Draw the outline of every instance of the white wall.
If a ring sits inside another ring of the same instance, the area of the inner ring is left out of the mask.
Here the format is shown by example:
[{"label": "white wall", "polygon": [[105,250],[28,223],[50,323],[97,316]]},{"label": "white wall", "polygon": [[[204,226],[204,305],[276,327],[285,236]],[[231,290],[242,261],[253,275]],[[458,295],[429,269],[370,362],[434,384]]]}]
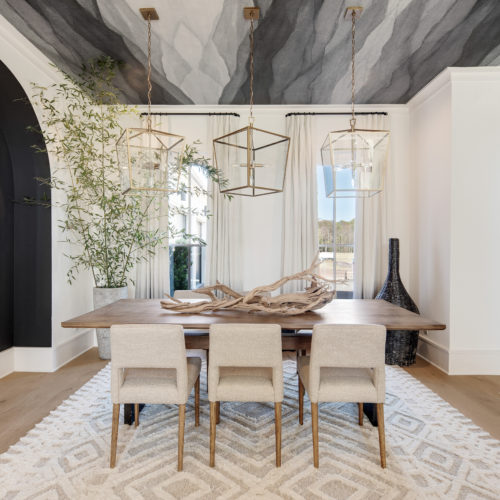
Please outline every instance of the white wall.
[{"label": "white wall", "polygon": [[[446,72],[410,102],[411,170],[411,183],[413,188],[411,193],[412,215],[411,248],[410,258],[412,265],[409,292],[419,306],[420,313],[449,326],[450,274],[449,257],[450,253],[451,139],[451,89]],[[421,335],[420,353],[448,372],[449,329],[444,331],[432,332]]]},{"label": "white wall", "polygon": [[452,89],[452,141],[451,248],[450,263],[451,267],[450,326],[452,333],[450,341],[450,373],[500,373],[500,339],[498,319],[498,306],[500,302],[500,289],[497,281],[500,276],[500,227],[499,223],[500,203],[500,67],[494,68],[453,68],[451,73]]},{"label": "white wall", "polygon": [[419,353],[450,374],[500,374],[500,339],[496,317],[496,311],[500,296],[497,280],[499,273],[500,232],[497,221],[500,210],[500,199],[498,195],[500,155],[498,144],[500,133],[500,68],[448,68],[409,102],[412,142],[412,183],[414,187],[412,200],[411,291],[423,314],[448,325],[446,332],[431,332],[421,336]]},{"label": "white wall", "polygon": [[[60,322],[92,309],[92,281],[89,273],[82,273],[76,283],[71,286],[67,283],[66,276],[68,261],[61,255],[69,250],[61,242],[62,238],[57,222],[61,212],[56,208],[51,210],[52,236],[52,348],[29,348],[15,347],[7,350],[3,357],[9,356],[9,360],[4,360],[3,366],[9,366],[18,371],[50,371],[54,370],[93,345],[93,336],[87,331],[62,329]],[[59,76],[46,57],[27,40],[0,15],[0,58],[18,80],[29,98],[32,93],[31,82],[47,86],[57,81]],[[54,158],[49,155],[49,160],[52,170],[55,164]],[[34,105],[35,114],[40,117],[40,110]],[[57,195],[52,194],[53,201],[57,200]]]},{"label": "white wall", "polygon": [[[236,243],[240,249],[240,261],[239,266],[242,270],[242,289],[248,289],[277,280],[281,277],[282,193],[253,198],[242,197],[239,218],[239,239]],[[408,181],[410,174],[409,151],[409,116],[407,107],[398,105],[358,106],[358,111],[388,111],[390,118],[392,135],[391,144],[391,160],[394,166],[393,177],[390,181],[390,189],[394,192],[389,209],[388,230],[390,237],[399,237],[401,248],[401,272],[404,282],[409,281],[410,227],[410,208],[407,202],[411,189]],[[350,106],[254,106],[255,126],[278,133],[286,133],[286,114],[290,112],[350,112]],[[192,142],[198,139],[202,142],[198,149],[207,156],[212,157],[212,144],[207,140],[208,124],[208,116],[170,116],[168,124],[170,132],[185,135],[188,142]],[[154,111],[195,113],[196,112],[235,112],[240,114],[239,127],[245,126],[248,121],[248,106],[207,106],[154,106]],[[348,127],[349,116],[316,116],[314,122],[318,166],[320,162],[320,147],[328,131]]]}]

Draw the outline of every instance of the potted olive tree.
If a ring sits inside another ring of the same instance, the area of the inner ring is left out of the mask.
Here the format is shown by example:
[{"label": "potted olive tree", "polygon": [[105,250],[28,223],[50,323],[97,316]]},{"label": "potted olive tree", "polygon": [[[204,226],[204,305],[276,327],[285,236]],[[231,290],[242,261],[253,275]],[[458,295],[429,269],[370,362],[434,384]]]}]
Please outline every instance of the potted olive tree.
[{"label": "potted olive tree", "polygon": [[[71,263],[67,276],[71,284],[80,270],[91,270],[94,283],[94,307],[99,307],[126,297],[131,271],[138,261],[153,255],[157,247],[179,232],[169,222],[167,231],[151,230],[147,220],[166,215],[155,212],[155,197],[135,194],[123,196],[121,190],[115,145],[122,131],[120,123],[124,115],[136,111],[119,102],[119,90],[113,85],[117,63],[109,57],[101,57],[84,65],[80,74],[74,77],[62,72],[62,81],[49,87],[33,85],[34,92],[33,99],[41,111],[40,132],[45,140],[46,150],[58,164],[52,166],[51,179],[38,179],[50,187],[53,194],[51,202],[43,202],[61,208],[62,215],[58,222],[66,242],[73,247],[67,255]],[[191,164],[198,164],[213,181],[221,182],[216,169],[210,166],[207,159],[199,156],[195,145],[187,145],[184,151],[182,167],[186,172]],[[98,333],[99,354],[104,358],[109,358],[109,331],[100,329]],[[182,189],[188,192],[189,186],[183,185]],[[191,235],[183,234],[189,240]],[[56,197],[62,201],[55,203]],[[172,206],[171,210],[180,210]]]}]

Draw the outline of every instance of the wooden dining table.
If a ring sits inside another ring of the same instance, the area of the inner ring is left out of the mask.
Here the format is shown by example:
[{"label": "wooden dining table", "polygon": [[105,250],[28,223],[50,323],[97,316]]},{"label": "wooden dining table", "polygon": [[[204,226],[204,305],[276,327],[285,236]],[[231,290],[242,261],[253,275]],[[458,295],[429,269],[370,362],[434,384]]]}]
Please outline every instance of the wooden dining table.
[{"label": "wooden dining table", "polygon": [[[208,330],[213,323],[279,324],[282,329],[282,350],[304,351],[310,348],[313,326],[320,324],[380,324],[385,326],[387,330],[444,330],[446,325],[399,307],[383,300],[353,299],[337,299],[318,310],[292,316],[264,313],[253,313],[225,310],[195,314],[184,314],[161,308],[160,299],[123,299],[106,306],[62,322],[63,328],[107,328],[119,324],[181,324],[185,331],[186,349],[209,349]],[[375,411],[365,403],[365,412],[372,423],[376,425]],[[126,409],[125,421],[130,424],[133,418],[130,404]]]}]

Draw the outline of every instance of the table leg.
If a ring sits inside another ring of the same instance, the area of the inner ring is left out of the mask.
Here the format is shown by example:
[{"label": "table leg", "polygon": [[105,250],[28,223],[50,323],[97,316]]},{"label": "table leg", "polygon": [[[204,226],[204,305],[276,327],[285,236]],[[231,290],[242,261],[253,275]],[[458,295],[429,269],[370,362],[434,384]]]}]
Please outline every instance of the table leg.
[{"label": "table leg", "polygon": [[[134,414],[134,404],[124,404],[124,424],[132,425],[133,424],[135,419]],[[144,408],[145,404],[139,404],[139,412]]]},{"label": "table leg", "polygon": [[377,410],[377,405],[374,403],[363,403],[363,411],[371,423],[374,427],[378,427]]}]

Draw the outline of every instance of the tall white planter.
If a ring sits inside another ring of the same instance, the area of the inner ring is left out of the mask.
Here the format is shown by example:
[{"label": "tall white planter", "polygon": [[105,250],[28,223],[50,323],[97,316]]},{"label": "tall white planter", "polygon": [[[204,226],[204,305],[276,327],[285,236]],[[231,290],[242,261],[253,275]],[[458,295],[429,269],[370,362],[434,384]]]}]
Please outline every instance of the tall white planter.
[{"label": "tall white planter", "polygon": [[[119,300],[128,298],[128,287],[113,288],[93,288],[93,295],[94,309],[100,308]],[[106,328],[97,328],[96,331],[99,355],[101,359],[111,359],[110,340],[110,329]]]}]

